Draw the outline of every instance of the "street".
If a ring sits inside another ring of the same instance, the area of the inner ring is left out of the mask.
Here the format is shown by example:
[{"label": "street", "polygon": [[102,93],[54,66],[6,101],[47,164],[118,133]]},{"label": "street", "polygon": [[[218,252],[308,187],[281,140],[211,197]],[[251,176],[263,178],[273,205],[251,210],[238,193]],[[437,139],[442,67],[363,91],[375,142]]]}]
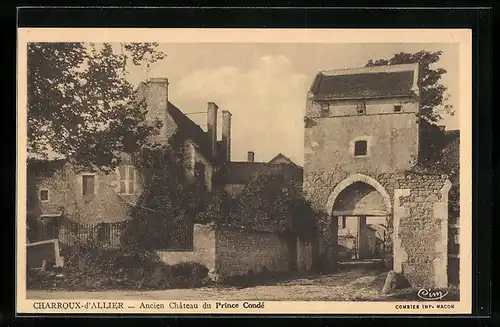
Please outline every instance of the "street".
[{"label": "street", "polygon": [[153,291],[107,291],[85,292],[43,291],[28,291],[27,295],[29,299],[110,299],[130,300],[134,299],[149,300],[235,300],[266,300],[299,301],[353,301],[388,300],[387,296],[380,294],[386,274],[376,270],[372,270],[361,267],[343,270],[332,274],[313,276],[278,282],[273,284],[248,287],[215,286],[189,289],[176,289]]}]

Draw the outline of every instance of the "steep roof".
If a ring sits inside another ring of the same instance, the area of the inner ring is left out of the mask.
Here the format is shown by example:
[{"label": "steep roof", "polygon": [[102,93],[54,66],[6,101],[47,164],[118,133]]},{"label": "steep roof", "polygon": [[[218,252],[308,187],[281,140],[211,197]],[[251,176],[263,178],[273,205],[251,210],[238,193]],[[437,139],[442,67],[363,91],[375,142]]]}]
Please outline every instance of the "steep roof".
[{"label": "steep roof", "polygon": [[167,107],[167,112],[172,118],[179,129],[190,139],[197,144],[201,153],[207,158],[211,158],[211,150],[209,141],[207,133],[203,131],[201,127],[194,122],[188,117],[176,106],[169,101]]},{"label": "steep roof", "polygon": [[262,162],[228,162],[220,168],[217,174],[217,182],[224,184],[245,184],[249,182],[252,177],[259,175],[279,175],[283,174],[298,181],[302,181],[302,168],[296,165],[284,164],[277,164]]},{"label": "steep roof", "polygon": [[297,166],[292,160],[283,154],[281,153],[279,153],[279,154],[269,161],[269,163],[274,164],[279,164],[284,163]]},{"label": "steep roof", "polygon": [[414,86],[418,71],[415,65],[393,65],[389,66],[368,67],[352,69],[325,71],[319,72],[316,76],[310,90],[313,100],[342,99],[373,98],[411,96],[413,93],[412,89]]}]

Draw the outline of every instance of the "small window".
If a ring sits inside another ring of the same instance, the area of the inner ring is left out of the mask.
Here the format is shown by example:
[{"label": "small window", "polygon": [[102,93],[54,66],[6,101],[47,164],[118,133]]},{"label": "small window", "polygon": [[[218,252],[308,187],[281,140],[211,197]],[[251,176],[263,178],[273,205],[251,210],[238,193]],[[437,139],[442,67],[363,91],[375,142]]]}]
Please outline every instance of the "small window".
[{"label": "small window", "polygon": [[394,112],[401,112],[402,110],[402,106],[400,105],[394,105]]},{"label": "small window", "polygon": [[95,193],[95,176],[93,175],[83,175],[82,178],[82,195],[85,197],[93,196]]},{"label": "small window", "polygon": [[354,147],[354,155],[357,156],[366,156],[367,154],[367,141],[365,140],[359,140],[361,141],[356,141]]},{"label": "small window", "polygon": [[357,103],[357,113],[360,114],[365,114],[366,108],[365,103],[364,101]]},{"label": "small window", "polygon": [[457,232],[454,236],[454,244],[458,244],[456,245],[460,244],[459,238],[459,234]]},{"label": "small window", "polygon": [[120,194],[134,194],[135,192],[136,186],[135,188],[136,181],[136,177],[135,179],[136,172],[134,167],[132,166],[123,166],[119,168],[120,182],[120,191],[119,189]]},{"label": "small window", "polygon": [[346,228],[346,216],[342,216],[342,219],[341,228],[344,229]]},{"label": "small window", "polygon": [[49,200],[49,190],[47,189],[44,189],[40,190],[40,195],[39,193],[40,201],[43,202],[48,202]]}]

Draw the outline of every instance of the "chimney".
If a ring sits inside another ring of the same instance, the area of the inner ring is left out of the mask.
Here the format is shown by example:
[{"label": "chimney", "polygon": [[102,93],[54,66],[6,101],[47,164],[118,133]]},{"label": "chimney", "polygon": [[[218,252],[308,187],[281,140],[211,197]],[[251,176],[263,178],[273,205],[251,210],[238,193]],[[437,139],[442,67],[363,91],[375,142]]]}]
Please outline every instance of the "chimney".
[{"label": "chimney", "polygon": [[138,93],[139,99],[144,99],[147,107],[146,119],[149,121],[160,120],[162,123],[162,127],[159,135],[155,136],[154,140],[162,143],[167,141],[168,135],[167,117],[168,95],[168,88],[169,84],[168,79],[163,77],[163,78],[149,78],[146,83],[142,82],[138,89]]},{"label": "chimney", "polygon": [[232,114],[228,111],[223,109],[222,114],[222,137],[223,147],[225,152],[224,157],[223,156],[225,162],[230,162],[231,142],[231,120]]},{"label": "chimney", "polygon": [[211,150],[211,154],[215,157],[217,155],[216,151],[217,143],[217,116],[218,106],[213,102],[208,102],[207,119],[207,133]]},{"label": "chimney", "polygon": [[252,151],[248,151],[248,162],[254,162],[254,157],[255,153]]},{"label": "chimney", "polygon": [[446,127],[444,126],[446,125],[440,125],[438,126],[440,131],[444,132]]}]

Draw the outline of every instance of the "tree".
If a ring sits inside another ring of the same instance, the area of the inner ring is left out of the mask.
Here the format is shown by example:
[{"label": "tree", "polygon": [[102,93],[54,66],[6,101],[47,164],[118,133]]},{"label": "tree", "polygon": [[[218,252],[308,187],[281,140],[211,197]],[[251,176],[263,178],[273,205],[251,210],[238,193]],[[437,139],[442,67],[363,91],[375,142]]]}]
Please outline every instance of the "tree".
[{"label": "tree", "polygon": [[204,211],[200,212],[197,218],[198,222],[203,223],[229,224],[247,228],[267,230],[282,235],[294,235],[309,241],[316,235],[318,226],[316,219],[316,214],[309,203],[303,198],[300,185],[282,175],[271,175],[261,176],[257,175],[252,177],[241,193],[234,199],[224,192],[216,192],[208,203]]},{"label": "tree", "polygon": [[403,52],[397,53],[390,59],[382,59],[374,60],[370,59],[366,65],[367,67],[371,66],[390,65],[420,63],[421,75],[421,117],[430,123],[434,123],[438,121],[442,118],[440,114],[444,112],[450,114],[454,114],[453,107],[447,103],[448,97],[446,93],[447,87],[440,83],[441,78],[447,71],[442,68],[431,68],[432,65],[439,61],[442,51],[432,52],[422,50],[416,53],[407,53]]},{"label": "tree", "polygon": [[142,248],[149,248],[171,237],[181,228],[190,228],[194,218],[203,207],[204,191],[197,183],[188,177],[185,170],[183,148],[185,136],[178,130],[169,140],[169,144],[153,147],[144,147],[135,158],[135,164],[141,172],[143,188],[140,195],[131,211],[131,218],[129,238],[132,243]]},{"label": "tree", "polygon": [[137,66],[148,65],[164,58],[165,54],[157,49],[157,43],[126,43],[120,45],[120,50],[115,49],[110,43],[97,44],[75,43],[28,43],[28,83],[27,88],[28,112],[27,131],[29,152],[45,155],[49,149],[70,159],[82,166],[90,167],[94,165],[102,169],[112,168],[118,164],[120,159],[119,153],[136,151],[139,145],[144,143],[150,134],[155,133],[159,125],[152,126],[145,122],[145,104],[137,101],[133,87],[127,79],[127,66],[131,64]]}]

